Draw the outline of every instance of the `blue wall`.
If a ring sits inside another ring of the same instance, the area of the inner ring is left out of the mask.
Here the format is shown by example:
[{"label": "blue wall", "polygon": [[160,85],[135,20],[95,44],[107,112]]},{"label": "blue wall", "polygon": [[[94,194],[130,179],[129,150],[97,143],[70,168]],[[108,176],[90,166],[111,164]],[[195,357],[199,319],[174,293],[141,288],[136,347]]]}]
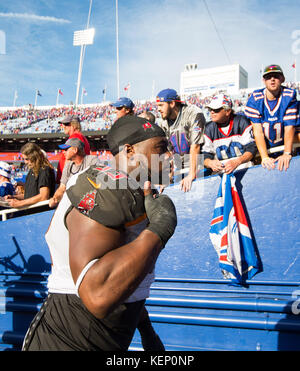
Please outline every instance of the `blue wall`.
[{"label": "blue wall", "polygon": [[[299,188],[300,158],[293,158],[290,168],[287,172],[269,171],[258,166],[247,170],[236,172],[237,185],[251,228],[256,247],[262,263],[263,271],[259,273],[249,282],[247,287],[234,287],[224,280],[218,265],[217,255],[209,238],[209,230],[216,197],[220,182],[219,175],[194,181],[191,192],[183,193],[176,184],[165,191],[173,200],[177,208],[178,224],[175,234],[162,252],[157,263],[156,273],[157,279],[153,286],[147,306],[156,329],[169,350],[190,349],[228,349],[255,350],[300,349],[299,334],[299,318],[291,315],[292,295],[300,286],[300,237]],[[54,211],[41,213],[8,220],[0,223],[0,340],[4,348],[11,346],[17,349],[28,325],[46,293],[45,286],[51,263],[49,252],[44,237]],[[26,310],[25,286],[30,288],[28,296],[34,296]],[[131,349],[140,348],[139,336],[136,332]],[[197,301],[193,305],[188,303],[189,299]],[[184,306],[178,305],[181,299]],[[278,303],[282,304],[278,310]]]}]

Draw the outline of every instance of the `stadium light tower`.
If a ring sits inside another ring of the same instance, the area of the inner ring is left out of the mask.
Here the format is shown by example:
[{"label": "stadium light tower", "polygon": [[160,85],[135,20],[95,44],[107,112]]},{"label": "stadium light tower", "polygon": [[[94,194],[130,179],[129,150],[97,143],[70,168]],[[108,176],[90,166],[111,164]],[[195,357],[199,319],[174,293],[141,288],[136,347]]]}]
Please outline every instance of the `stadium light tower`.
[{"label": "stadium light tower", "polygon": [[93,44],[95,29],[93,28],[74,32],[73,45],[76,46],[81,46],[80,58],[79,65],[77,82],[76,97],[75,104],[77,107],[78,103],[79,95],[81,80],[82,71],[84,54],[85,46]]},{"label": "stadium light tower", "polygon": [[120,96],[120,80],[119,63],[119,39],[118,18],[118,0],[116,0],[116,59],[117,77],[117,91],[118,99]]},{"label": "stadium light tower", "polygon": [[90,0],[90,4],[88,17],[87,26],[85,30],[75,31],[74,33],[73,42],[73,46],[81,46],[80,58],[79,65],[77,83],[76,96],[75,103],[76,107],[78,105],[79,95],[81,80],[82,70],[84,57],[86,45],[92,45],[94,40],[95,29],[93,28],[89,28],[89,26],[92,4],[92,0]]}]

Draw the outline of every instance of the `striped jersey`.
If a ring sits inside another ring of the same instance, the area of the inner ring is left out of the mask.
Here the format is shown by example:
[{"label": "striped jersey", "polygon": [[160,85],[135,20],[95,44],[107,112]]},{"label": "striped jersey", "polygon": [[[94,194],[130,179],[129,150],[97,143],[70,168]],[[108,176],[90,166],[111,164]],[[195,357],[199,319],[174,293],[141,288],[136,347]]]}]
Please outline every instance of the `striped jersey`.
[{"label": "striped jersey", "polygon": [[205,141],[201,151],[204,155],[204,159],[208,158],[212,159],[225,160],[227,159],[241,156],[245,152],[251,152],[254,156],[256,152],[256,144],[253,136],[252,125],[246,117],[241,115],[233,115],[230,120],[229,124],[224,128],[212,121],[206,125],[204,136]]},{"label": "striped jersey", "polygon": [[256,90],[253,92],[248,101],[245,108],[245,115],[255,124],[261,124],[263,127],[267,148],[272,147],[279,146],[284,144],[284,130],[285,126],[298,126],[298,105],[296,95],[296,90],[288,88],[282,86],[280,96],[276,99],[271,101],[267,99],[265,88]]},{"label": "striped jersey", "polygon": [[[182,162],[184,160],[184,166],[188,166],[189,162],[187,156],[190,152],[190,146],[193,144],[203,144],[204,139],[203,138],[204,128],[206,121],[201,109],[194,105],[182,105],[175,121],[169,120],[158,120],[157,123],[165,132],[169,143],[169,150],[180,156]],[[176,166],[181,168],[181,164],[177,163]],[[175,163],[179,158],[175,156]]]}]

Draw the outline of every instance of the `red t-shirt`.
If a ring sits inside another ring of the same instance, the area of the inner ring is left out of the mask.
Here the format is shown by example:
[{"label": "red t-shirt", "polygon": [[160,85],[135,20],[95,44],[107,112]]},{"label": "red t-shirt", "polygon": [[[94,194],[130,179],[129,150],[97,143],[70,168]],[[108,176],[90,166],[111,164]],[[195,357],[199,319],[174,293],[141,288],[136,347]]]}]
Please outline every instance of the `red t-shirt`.
[{"label": "red t-shirt", "polygon": [[[90,153],[90,146],[88,141],[84,135],[81,134],[83,133],[77,132],[76,132],[71,135],[70,135],[68,139],[73,138],[77,138],[84,142],[85,147],[84,147],[86,155],[89,155]],[[64,153],[63,151],[60,155],[57,169],[56,182],[58,184],[60,184],[60,181],[61,177],[65,162],[65,158]]]}]

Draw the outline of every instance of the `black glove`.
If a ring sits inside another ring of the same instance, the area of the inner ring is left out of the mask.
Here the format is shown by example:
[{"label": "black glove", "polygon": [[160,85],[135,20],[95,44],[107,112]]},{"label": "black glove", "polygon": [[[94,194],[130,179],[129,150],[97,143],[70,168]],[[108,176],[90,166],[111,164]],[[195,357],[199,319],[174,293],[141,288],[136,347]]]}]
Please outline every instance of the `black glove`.
[{"label": "black glove", "polygon": [[174,205],[171,199],[166,195],[156,195],[153,197],[152,193],[145,196],[145,208],[146,212],[149,222],[147,229],[153,232],[158,235],[162,242],[163,246],[164,246],[174,233],[177,223],[177,219],[176,210]]}]

